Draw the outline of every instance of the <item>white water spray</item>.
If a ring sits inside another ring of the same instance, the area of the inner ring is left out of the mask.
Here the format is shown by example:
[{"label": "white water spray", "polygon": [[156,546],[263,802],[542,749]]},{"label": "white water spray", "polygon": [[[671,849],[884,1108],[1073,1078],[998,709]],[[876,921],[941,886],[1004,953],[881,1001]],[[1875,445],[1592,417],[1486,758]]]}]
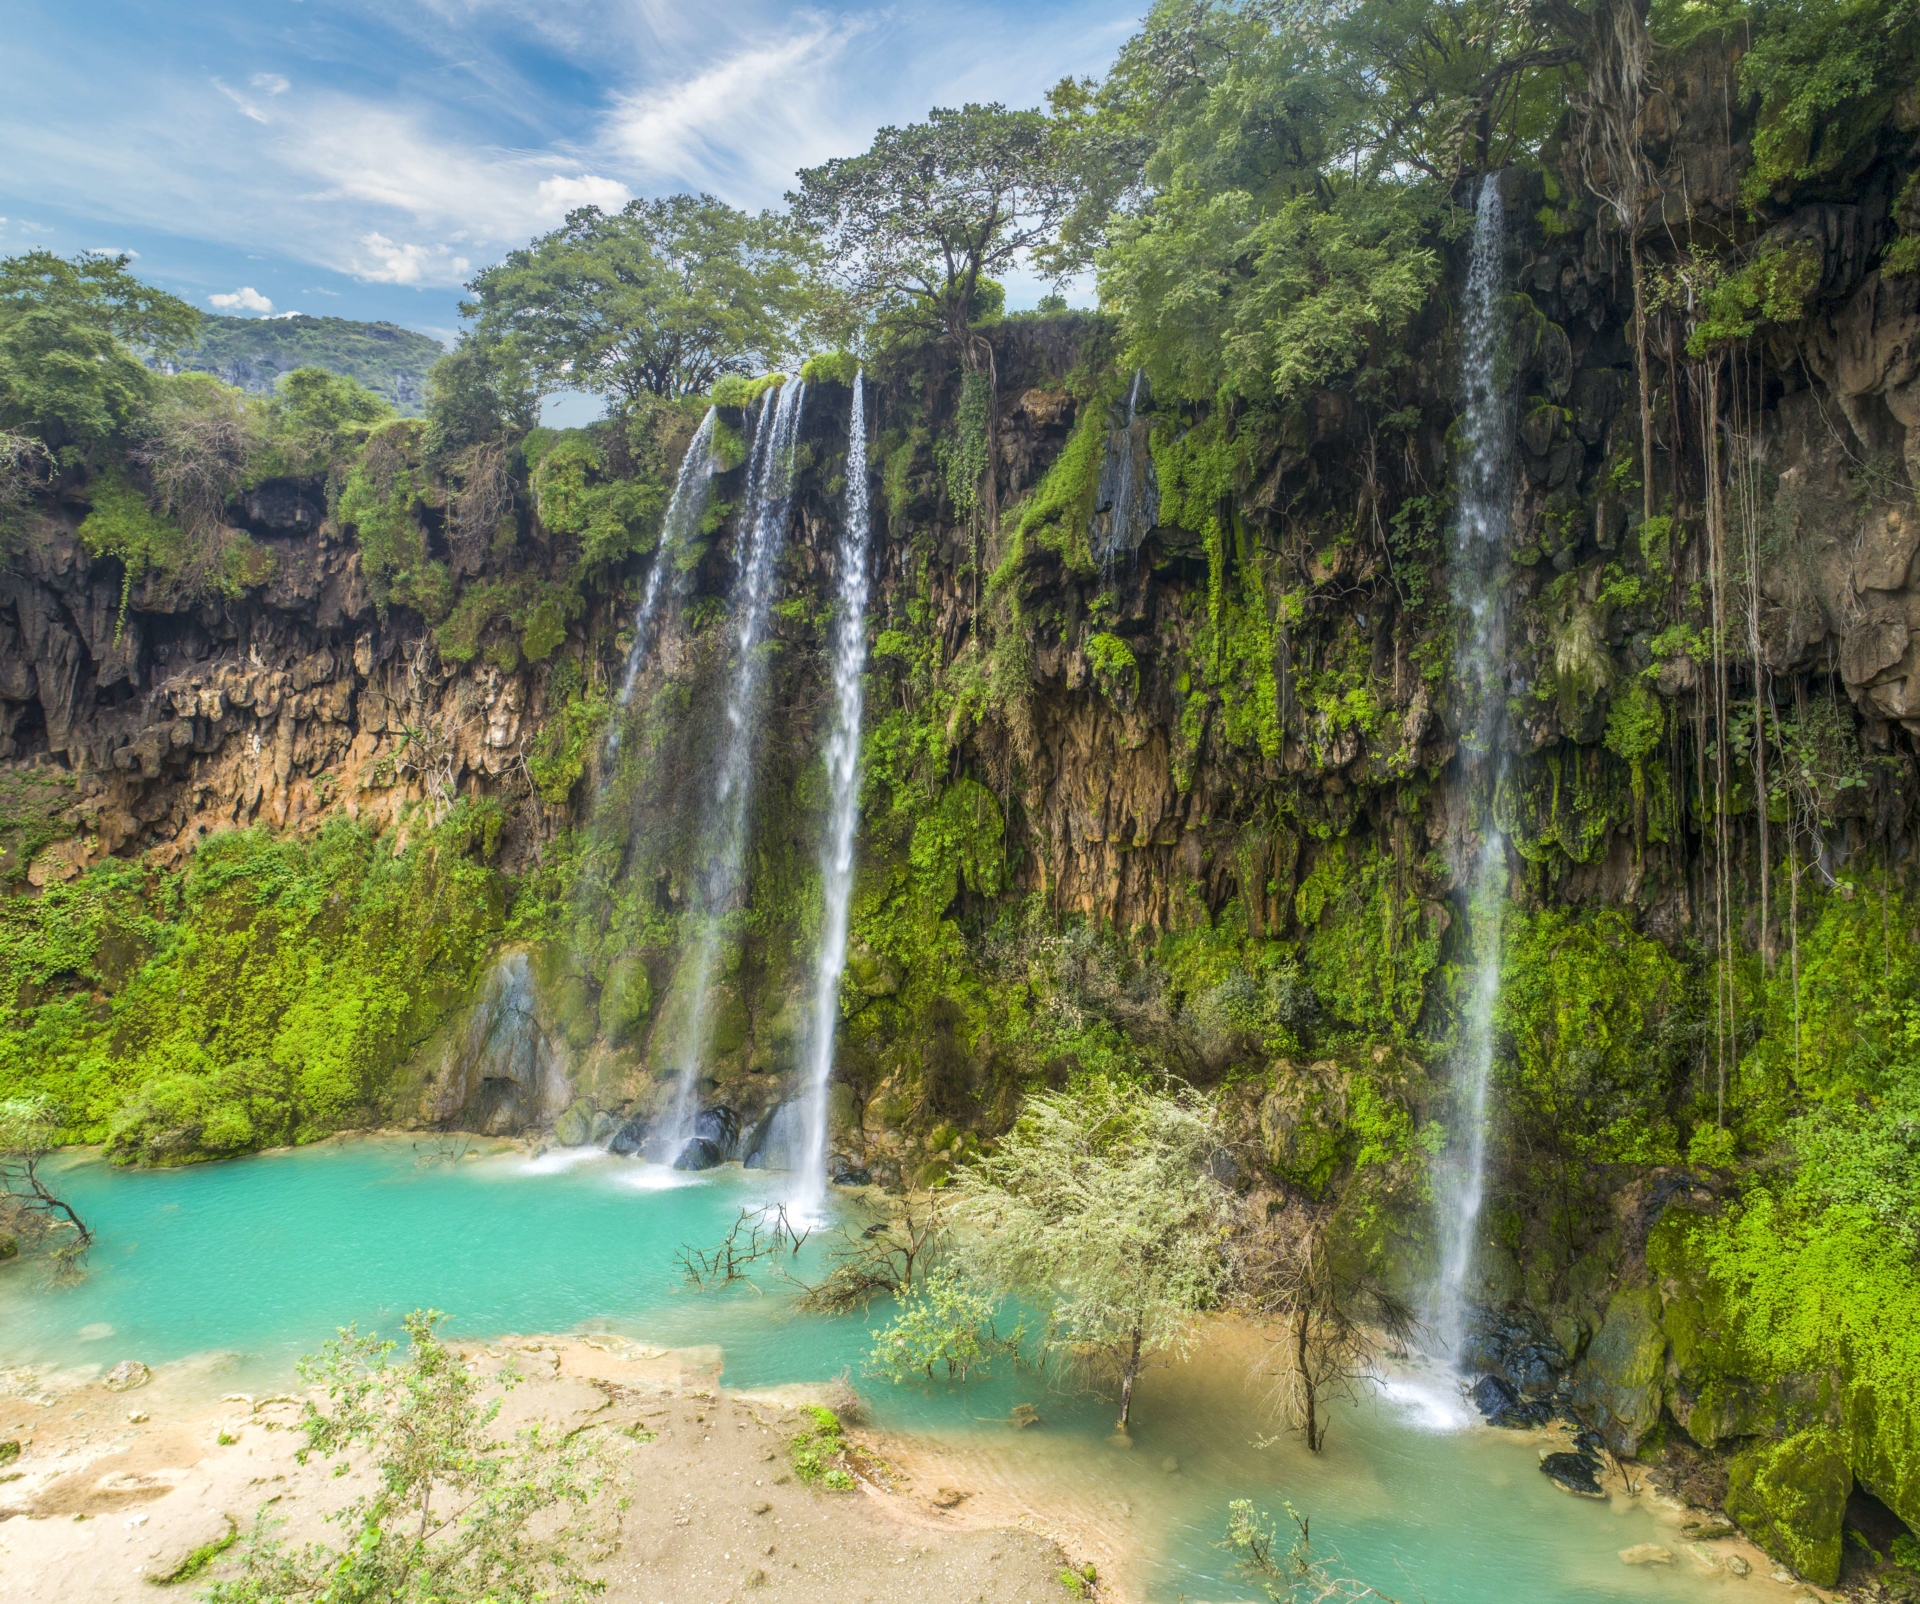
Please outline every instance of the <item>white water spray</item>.
[{"label": "white water spray", "polygon": [[805,392],[805,383],[794,379],[763,400],[753,448],[733,593],[733,680],[726,707],[721,766],[702,833],[705,861],[699,880],[701,931],[694,953],[687,1014],[679,1039],[675,1104],[663,1150],[669,1159],[679,1156],[692,1136],[698,1109],[698,1080],[709,1042],[712,983],[720,955],[723,915],[740,892],[753,760],[761,720],[765,663],[764,644],[775,582],[786,539],[796,442]]},{"label": "white water spray", "polygon": [[827,1182],[829,1090],[842,975],[844,971],[859,799],[858,774],[862,719],[868,589],[869,511],[863,376],[857,373],[852,398],[845,515],[838,557],[839,593],[834,635],[834,677],[837,696],[836,714],[826,753],[831,799],[821,853],[824,911],[815,968],[816,984],[808,1047],[804,1147],[796,1202],[803,1215],[816,1216],[823,1207]]},{"label": "white water spray", "polygon": [[610,723],[607,744],[609,753],[618,750],[621,722],[618,716],[629,705],[651,644],[651,628],[667,572],[674,570],[676,590],[681,583],[680,550],[698,528],[708,502],[715,465],[713,446],[716,410],[710,407],[683,457],[651,567],[634,617],[632,638],[614,719]]},{"label": "white water spray", "polygon": [[1478,199],[1462,328],[1463,441],[1456,477],[1457,513],[1453,547],[1454,599],[1471,621],[1456,658],[1457,684],[1466,709],[1460,730],[1468,789],[1479,793],[1480,849],[1465,868],[1474,974],[1455,1065],[1455,1114],[1452,1140],[1437,1177],[1436,1200],[1441,1253],[1430,1313],[1444,1354],[1458,1361],[1479,1218],[1483,1205],[1493,1049],[1493,1014],[1498,999],[1506,872],[1506,841],[1495,820],[1494,798],[1505,763],[1499,755],[1499,721],[1505,697],[1504,626],[1499,593],[1510,500],[1509,472],[1514,434],[1513,388],[1505,371],[1505,226],[1498,176],[1484,177]]}]

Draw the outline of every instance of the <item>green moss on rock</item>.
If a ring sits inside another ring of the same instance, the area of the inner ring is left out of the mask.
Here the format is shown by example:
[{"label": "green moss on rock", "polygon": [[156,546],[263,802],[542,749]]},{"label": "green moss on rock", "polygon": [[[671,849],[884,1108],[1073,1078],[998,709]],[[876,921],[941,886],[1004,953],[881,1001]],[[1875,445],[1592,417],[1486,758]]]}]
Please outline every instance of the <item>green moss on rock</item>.
[{"label": "green moss on rock", "polygon": [[1838,1432],[1822,1426],[1777,1442],[1762,1442],[1736,1455],[1730,1465],[1726,1510],[1761,1547],[1818,1586],[1833,1586],[1839,1579],[1845,1505],[1853,1482],[1843,1443]]},{"label": "green moss on rock", "polygon": [[1659,1420],[1663,1401],[1667,1339],[1661,1323],[1662,1305],[1658,1292],[1651,1288],[1627,1288],[1616,1293],[1608,1306],[1605,1322],[1589,1346],[1575,1390],[1575,1402],[1618,1453],[1631,1456]]}]

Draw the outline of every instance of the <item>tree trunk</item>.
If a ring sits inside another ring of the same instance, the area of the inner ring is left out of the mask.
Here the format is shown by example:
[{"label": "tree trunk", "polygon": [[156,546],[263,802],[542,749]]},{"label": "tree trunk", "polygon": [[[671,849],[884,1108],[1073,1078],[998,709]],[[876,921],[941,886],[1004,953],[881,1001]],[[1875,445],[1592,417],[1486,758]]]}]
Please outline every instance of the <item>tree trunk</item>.
[{"label": "tree trunk", "polygon": [[1120,1412],[1116,1429],[1124,1434],[1128,1429],[1133,1388],[1140,1364],[1142,1339],[1141,1327],[1137,1323],[1131,1334],[1130,1351],[1123,1371]]},{"label": "tree trunk", "polygon": [[1308,1362],[1310,1311],[1303,1305],[1295,1314],[1296,1370],[1302,1397],[1305,1435],[1309,1450],[1317,1453],[1321,1447],[1324,1435],[1318,1428],[1316,1387]]}]

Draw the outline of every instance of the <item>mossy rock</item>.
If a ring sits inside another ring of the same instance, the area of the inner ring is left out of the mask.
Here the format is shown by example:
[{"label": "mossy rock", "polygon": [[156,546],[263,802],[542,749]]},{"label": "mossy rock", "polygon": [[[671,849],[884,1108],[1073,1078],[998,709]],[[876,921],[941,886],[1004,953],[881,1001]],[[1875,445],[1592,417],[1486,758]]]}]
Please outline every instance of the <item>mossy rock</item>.
[{"label": "mossy rock", "polygon": [[900,965],[892,958],[876,953],[864,945],[857,945],[848,952],[846,970],[847,984],[865,1000],[894,995],[899,991],[903,977]]},{"label": "mossy rock", "polygon": [[561,980],[555,992],[554,1005],[558,1030],[571,1047],[582,1049],[592,1044],[598,1031],[598,1015],[589,983],[583,976],[569,975]]},{"label": "mossy rock", "polygon": [[1660,1417],[1663,1400],[1667,1338],[1662,1325],[1662,1301],[1653,1288],[1627,1288],[1616,1293],[1609,1305],[1604,1323],[1588,1347],[1575,1392],[1575,1405],[1590,1413],[1594,1424],[1616,1453],[1630,1457]]},{"label": "mossy rock", "polygon": [[738,982],[729,982],[718,991],[712,1016],[708,1044],[711,1055],[716,1058],[730,1057],[741,1050],[748,1039],[750,1016]]},{"label": "mossy rock", "polygon": [[19,1254],[20,1245],[18,1237],[12,1235],[0,1234],[0,1261],[11,1260]]},{"label": "mossy rock", "polygon": [[1839,1432],[1820,1426],[1778,1442],[1763,1442],[1736,1455],[1730,1465],[1726,1510],[1765,1551],[1817,1586],[1832,1587],[1839,1579],[1845,1509],[1853,1480]]},{"label": "mossy rock", "polygon": [[638,958],[628,957],[617,962],[609,971],[602,989],[599,1004],[599,1032],[608,1042],[618,1045],[631,1039],[650,1014],[654,1000],[650,976],[644,964]]},{"label": "mossy rock", "polygon": [[555,1123],[554,1132],[556,1141],[561,1145],[569,1148],[587,1145],[592,1140],[595,1110],[585,1101],[577,1101],[564,1110]]},{"label": "mossy rock", "polygon": [[1338,1166],[1347,1129],[1346,1089],[1335,1064],[1317,1063],[1303,1071],[1283,1062],[1276,1071],[1277,1088],[1262,1100],[1259,1111],[1259,1130],[1269,1166],[1296,1186],[1318,1198]]}]

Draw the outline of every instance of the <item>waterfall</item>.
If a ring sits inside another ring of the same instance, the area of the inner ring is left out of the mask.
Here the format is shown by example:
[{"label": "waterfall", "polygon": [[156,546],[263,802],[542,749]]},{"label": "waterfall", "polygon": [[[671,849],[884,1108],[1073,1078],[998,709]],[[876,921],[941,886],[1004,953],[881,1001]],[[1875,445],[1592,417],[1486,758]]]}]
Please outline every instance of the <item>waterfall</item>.
[{"label": "waterfall", "polygon": [[836,715],[826,752],[831,797],[821,852],[824,910],[815,967],[815,993],[808,1045],[805,1130],[798,1204],[807,1214],[817,1213],[824,1201],[826,1184],[829,1089],[842,974],[844,970],[859,797],[858,776],[866,650],[865,614],[868,596],[869,516],[863,378],[858,372],[853,387],[846,480],[846,508],[838,556],[839,592],[834,633],[834,678],[837,697]]},{"label": "waterfall", "polygon": [[721,764],[700,837],[705,859],[699,878],[701,932],[695,947],[687,1013],[678,1040],[676,1095],[665,1154],[677,1158],[691,1138],[698,1109],[698,1080],[708,1043],[712,983],[720,955],[723,914],[740,889],[755,748],[759,732],[765,663],[764,643],[776,576],[785,545],[796,442],[806,386],[795,379],[763,398],[751,456],[745,516],[739,528],[735,579],[732,592],[733,676],[725,711]]},{"label": "waterfall", "polygon": [[1435,1193],[1441,1254],[1432,1301],[1432,1318],[1441,1347],[1458,1362],[1478,1223],[1483,1204],[1493,1051],[1493,1014],[1498,999],[1507,856],[1505,838],[1495,820],[1494,797],[1505,766],[1499,751],[1499,726],[1505,698],[1504,629],[1500,591],[1511,491],[1509,475],[1515,427],[1513,387],[1506,370],[1505,225],[1497,174],[1482,180],[1476,211],[1462,327],[1463,423],[1456,477],[1457,515],[1453,540],[1454,601],[1468,623],[1456,655],[1457,687],[1464,706],[1460,733],[1465,777],[1479,797],[1480,849],[1461,869],[1467,886],[1473,977],[1455,1061],[1455,1104],[1449,1148],[1437,1174]]},{"label": "waterfall", "polygon": [[[670,568],[676,568],[681,547],[698,528],[709,498],[714,466],[713,440],[717,409],[709,408],[690,444],[678,471],[675,487],[663,523],[653,563],[635,613],[632,639],[615,713],[623,712],[630,702],[650,644],[649,634],[665,575]],[[607,744],[608,753],[618,750],[621,724],[617,715],[610,723]]]},{"label": "waterfall", "polygon": [[[1089,537],[1107,582],[1111,582],[1116,558],[1122,550],[1134,551],[1158,519],[1158,492],[1150,455],[1142,471],[1137,452],[1135,424],[1144,381],[1144,370],[1136,369],[1132,379],[1124,427],[1111,437],[1101,467]],[[1099,527],[1102,514],[1107,518],[1104,531]]]}]

